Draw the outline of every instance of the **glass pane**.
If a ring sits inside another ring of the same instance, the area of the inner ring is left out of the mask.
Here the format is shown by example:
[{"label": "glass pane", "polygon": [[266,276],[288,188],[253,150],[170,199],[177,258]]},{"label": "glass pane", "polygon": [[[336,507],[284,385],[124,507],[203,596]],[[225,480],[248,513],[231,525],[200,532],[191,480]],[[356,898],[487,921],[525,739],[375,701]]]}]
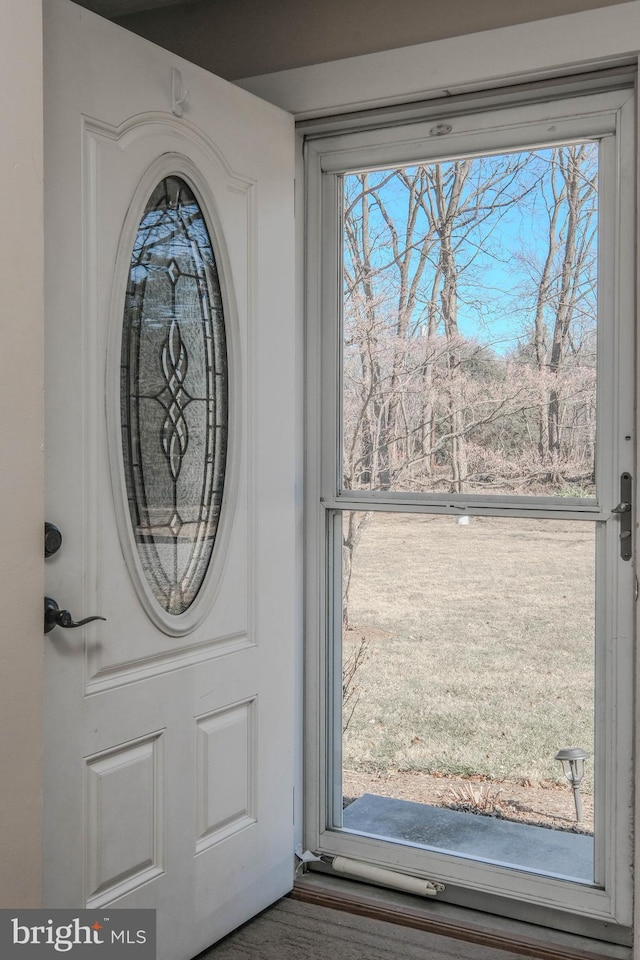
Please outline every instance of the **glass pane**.
[{"label": "glass pane", "polygon": [[344,177],[343,234],[343,485],[344,489],[591,498],[595,493],[598,145],[587,142],[527,151],[351,174]]},{"label": "glass pane", "polygon": [[[587,522],[365,513],[346,513],[343,519],[344,579],[342,758],[343,826],[351,830],[586,882],[593,882],[594,669],[595,523]],[[581,748],[587,757],[577,799],[555,754],[566,748]]]},{"label": "glass pane", "polygon": [[152,193],[139,227],[132,254],[123,323],[121,382],[122,445],[130,516],[142,569],[157,602],[169,613],[177,616],[189,608],[202,584],[212,555],[223,495],[228,430],[226,341],[221,291],[212,245],[203,214],[190,187],[175,175],[162,181]]}]

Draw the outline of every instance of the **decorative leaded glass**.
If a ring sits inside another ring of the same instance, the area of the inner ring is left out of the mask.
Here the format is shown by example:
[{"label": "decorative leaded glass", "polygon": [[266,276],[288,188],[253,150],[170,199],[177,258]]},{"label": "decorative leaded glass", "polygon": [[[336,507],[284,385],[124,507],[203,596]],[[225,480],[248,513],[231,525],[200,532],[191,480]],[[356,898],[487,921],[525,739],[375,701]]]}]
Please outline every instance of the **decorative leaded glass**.
[{"label": "decorative leaded glass", "polygon": [[176,175],[165,178],[152,193],[138,229],[131,260],[123,324],[121,371],[121,404],[122,442],[129,512],[142,570],[158,603],[171,615],[180,615],[190,607],[202,586],[212,555],[223,497],[228,431],[228,378],[225,326],[220,284],[211,240],[201,208],[188,184]]}]

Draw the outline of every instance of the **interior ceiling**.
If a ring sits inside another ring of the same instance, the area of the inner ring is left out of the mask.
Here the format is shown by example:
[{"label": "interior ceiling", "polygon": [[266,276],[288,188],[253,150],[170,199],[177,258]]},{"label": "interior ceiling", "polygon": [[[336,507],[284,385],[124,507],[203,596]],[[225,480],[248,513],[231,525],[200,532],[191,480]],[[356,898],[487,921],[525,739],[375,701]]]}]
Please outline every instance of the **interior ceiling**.
[{"label": "interior ceiling", "polygon": [[448,0],[305,0],[75,0],[80,4],[168,51],[230,81],[444,39],[617,4],[627,0]]},{"label": "interior ceiling", "polygon": [[195,2],[195,0],[75,0],[78,4],[91,10],[107,18],[111,19],[130,14],[173,5]]}]

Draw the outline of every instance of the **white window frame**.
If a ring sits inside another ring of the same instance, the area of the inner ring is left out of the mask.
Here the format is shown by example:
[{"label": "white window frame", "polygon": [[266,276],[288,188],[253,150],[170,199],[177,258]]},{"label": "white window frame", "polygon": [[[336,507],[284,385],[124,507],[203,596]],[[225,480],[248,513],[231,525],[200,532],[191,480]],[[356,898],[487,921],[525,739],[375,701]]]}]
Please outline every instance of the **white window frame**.
[{"label": "white window frame", "polygon": [[[455,102],[421,107],[424,123],[395,114],[366,120],[363,129],[353,132],[354,122],[332,134],[325,124],[306,144],[307,211],[307,410],[306,431],[307,453],[307,559],[306,811],[305,846],[328,855],[346,855],[460,887],[462,871],[447,857],[432,853],[426,858],[423,850],[386,843],[325,828],[332,802],[327,774],[330,739],[331,685],[326,682],[333,669],[327,639],[341,605],[334,602],[331,625],[331,558],[326,563],[326,513],[331,510],[348,508],[448,512],[453,498],[341,494],[337,487],[338,456],[336,433],[339,376],[340,247],[336,175],[349,170],[519,147],[580,137],[606,135],[600,164],[619,173],[614,190],[605,176],[601,188],[601,308],[614,318],[615,338],[599,340],[600,382],[610,383],[616,367],[624,371],[620,390],[633,397],[633,366],[620,361],[634,356],[633,321],[635,314],[635,166],[634,99],[628,89],[567,98],[565,91],[530,92],[527,105],[505,106],[510,94],[466,104],[458,115]],[[616,581],[609,575],[620,551],[616,521],[607,523],[600,549],[606,554],[605,574],[597,584],[600,627],[611,639],[599,655],[597,696],[617,699],[620,721],[599,732],[599,778],[609,786],[597,812],[596,835],[605,841],[595,867],[600,886],[586,886],[464,860],[464,888],[503,899],[516,898],[548,917],[557,911],[627,928],[632,923],[631,770],[633,731],[633,623],[631,610],[622,624],[613,619],[619,603],[605,604],[615,588],[632,597],[634,585],[633,564],[619,565]],[[556,501],[532,503],[530,498],[514,498],[509,507],[478,497],[469,509],[479,514],[527,516],[533,506],[535,515],[607,520],[616,502],[619,469],[634,471],[633,443],[621,444],[620,435],[634,435],[633,413],[611,409],[600,413],[599,431],[620,449],[606,451],[600,482],[600,501],[567,511]],[[429,138],[429,127],[444,115],[456,117],[450,136]],[[340,564],[339,548],[332,562]],[[555,917],[548,925],[563,925]],[[615,472],[605,470],[616,461]]]}]

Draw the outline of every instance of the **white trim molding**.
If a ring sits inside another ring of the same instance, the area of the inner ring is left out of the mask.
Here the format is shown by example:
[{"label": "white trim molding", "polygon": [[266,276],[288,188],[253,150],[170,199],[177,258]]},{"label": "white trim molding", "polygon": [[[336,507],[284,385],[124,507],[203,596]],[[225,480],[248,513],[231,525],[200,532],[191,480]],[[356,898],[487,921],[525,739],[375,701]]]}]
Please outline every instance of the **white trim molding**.
[{"label": "white trim molding", "polygon": [[640,0],[631,0],[617,5],[411,46],[237,80],[238,85],[290,112],[299,120],[365,110],[532,81],[637,61],[640,48]]}]

